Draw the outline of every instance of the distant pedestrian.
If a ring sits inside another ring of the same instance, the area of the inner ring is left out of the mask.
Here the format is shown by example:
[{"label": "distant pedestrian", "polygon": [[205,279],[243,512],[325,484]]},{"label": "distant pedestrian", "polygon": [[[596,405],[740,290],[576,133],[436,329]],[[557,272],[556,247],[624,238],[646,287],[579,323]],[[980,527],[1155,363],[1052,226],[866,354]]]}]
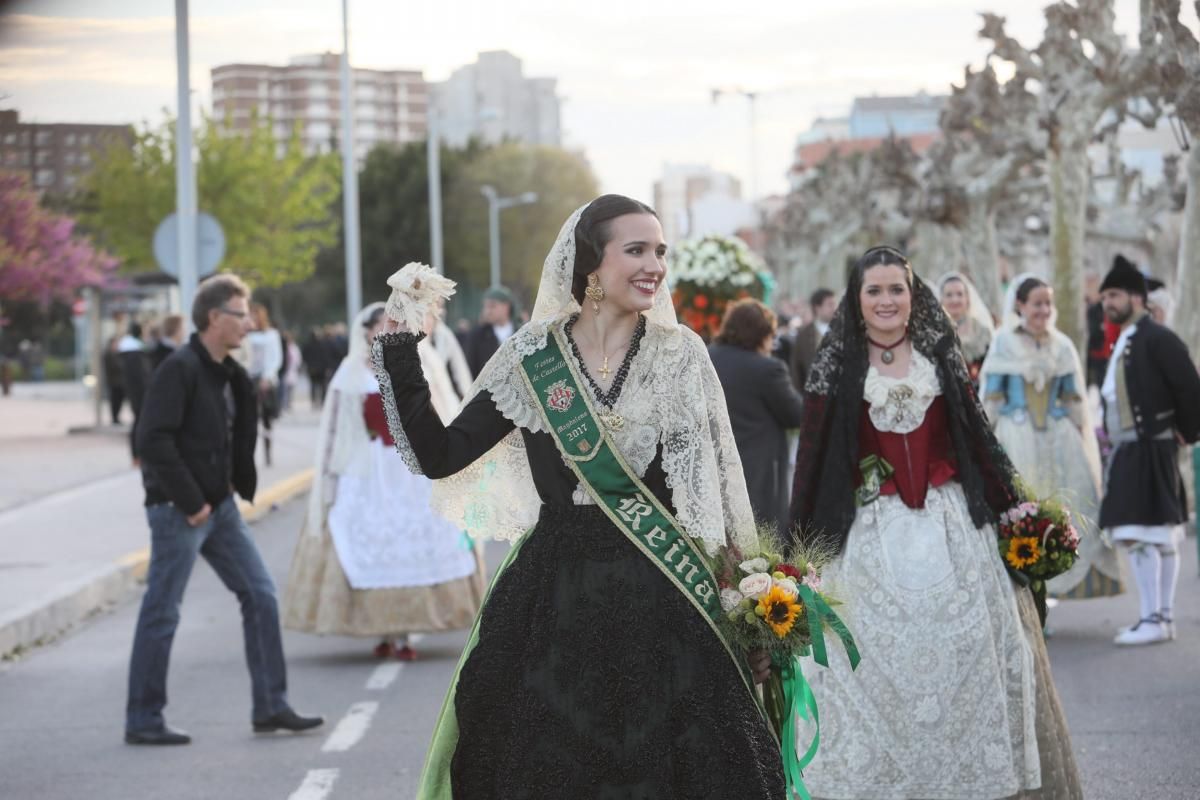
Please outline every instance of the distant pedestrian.
[{"label": "distant pedestrian", "polygon": [[108,399],[112,424],[119,425],[121,412],[125,402],[125,389],[120,357],[118,347],[119,337],[113,336],[109,340],[106,346],[102,364],[104,372],[106,394]]},{"label": "distant pedestrian", "polygon": [[481,322],[469,335],[464,349],[469,367],[473,376],[477,377],[487,362],[498,349],[518,329],[514,320],[514,301],[510,292],[502,287],[494,287],[485,292],[484,297]]},{"label": "distant pedestrian", "polygon": [[168,357],[184,344],[185,340],[184,335],[185,331],[183,316],[174,314],[165,317],[159,327],[155,343],[149,354],[150,368],[152,373]]},{"label": "distant pedestrian", "polygon": [[776,319],[772,311],[756,299],[743,299],[728,305],[719,333],[708,351],[722,386],[755,517],[758,522],[772,524],[782,535],[787,521],[790,474],[787,429],[800,427],[802,419],[802,396],[793,388],[786,363],[770,355],[775,333]]},{"label": "distant pedestrian", "polygon": [[330,353],[325,338],[324,331],[319,327],[313,327],[301,348],[301,355],[310,383],[310,401],[313,408],[318,409],[322,406],[331,368]]},{"label": "distant pedestrian", "polygon": [[1175,639],[1174,602],[1179,571],[1180,526],[1189,520],[1186,495],[1178,464],[1179,444],[1200,441],[1200,377],[1184,343],[1172,331],[1154,321],[1146,311],[1147,281],[1132,263],[1119,254],[1100,288],[1105,318],[1121,328],[1101,386],[1105,431],[1115,448],[1108,464],[1105,490],[1100,509],[1100,525],[1109,532],[1113,541],[1127,547],[1140,601],[1140,619],[1133,625],[1120,630],[1114,640],[1117,645],[1144,645]]},{"label": "distant pedestrian", "polygon": [[810,305],[813,315],[812,321],[800,328],[796,335],[792,346],[790,367],[793,384],[797,391],[803,392],[808,373],[814,360],[820,344],[829,327],[838,306],[837,294],[828,288],[819,288],[810,296]]},{"label": "distant pedestrian", "polygon": [[267,307],[260,303],[252,303],[251,314],[255,328],[246,336],[248,355],[247,371],[255,386],[258,403],[258,416],[262,426],[265,463],[269,467],[272,462],[272,434],[273,422],[280,415],[278,385],[280,371],[283,365],[283,344],[279,331],[273,327]]},{"label": "distant pedestrian", "polygon": [[302,364],[302,353],[293,336],[289,331],[283,334],[285,349],[285,365],[283,374],[281,378],[281,410],[286,411],[290,410],[295,388],[298,383],[299,374]]},{"label": "distant pedestrian", "polygon": [[126,397],[133,413],[133,421],[130,433],[130,446],[135,465],[138,458],[136,434],[149,376],[150,366],[145,344],[142,338],[142,327],[137,321],[129,323],[126,335],[120,339],[117,346]]},{"label": "distant pedestrian", "polygon": [[[937,286],[941,305],[955,326],[969,374],[973,382],[978,382],[981,369],[995,335],[995,324],[991,314],[974,285],[965,275],[957,272],[950,272],[938,279]],[[1010,313],[1010,309],[1004,309],[1005,314]]]},{"label": "distant pedestrian", "polygon": [[322,717],[301,717],[288,705],[286,675],[275,586],[241,516],[232,491],[251,501],[257,485],[254,451],[257,428],[255,392],[247,372],[230,357],[250,328],[247,287],[233,275],[219,275],[201,283],[191,313],[197,331],[185,346],[166,359],[152,377],[137,435],[152,539],[147,588],[141,605],[131,656],[125,731],[126,743],[160,745],[189,743],[190,736],[167,726],[162,713],[167,701],[167,668],[183,595],[197,555],[202,555],[239,600],[242,612],[245,654],[252,684],[252,728],[257,732],[306,730],[323,724]]}]

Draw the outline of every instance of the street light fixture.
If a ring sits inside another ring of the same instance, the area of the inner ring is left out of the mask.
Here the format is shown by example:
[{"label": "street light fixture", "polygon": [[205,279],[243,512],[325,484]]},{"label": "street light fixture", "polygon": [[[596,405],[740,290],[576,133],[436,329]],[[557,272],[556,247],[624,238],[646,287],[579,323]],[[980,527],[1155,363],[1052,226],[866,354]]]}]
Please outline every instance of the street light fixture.
[{"label": "street light fixture", "polygon": [[501,198],[491,185],[485,185],[480,188],[482,194],[488,199],[489,208],[490,288],[500,288],[500,246],[499,213],[503,209],[535,203],[538,199],[538,195],[534,192],[525,192],[519,195]]}]

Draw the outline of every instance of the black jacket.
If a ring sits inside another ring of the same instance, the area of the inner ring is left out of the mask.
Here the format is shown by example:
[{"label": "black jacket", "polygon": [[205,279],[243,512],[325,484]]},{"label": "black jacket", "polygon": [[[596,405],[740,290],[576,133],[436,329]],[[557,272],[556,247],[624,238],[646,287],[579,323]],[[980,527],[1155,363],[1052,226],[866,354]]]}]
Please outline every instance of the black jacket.
[{"label": "black jacket", "polygon": [[1185,442],[1194,443],[1200,439],[1200,377],[1184,343],[1175,333],[1146,316],[1137,323],[1137,329],[1128,341],[1121,356],[1124,362],[1127,391],[1139,439],[1152,439],[1164,431],[1175,429]]},{"label": "black jacket", "polygon": [[[147,506],[170,501],[188,516],[198,512],[206,502],[215,507],[234,490],[246,500],[253,500],[257,482],[254,454],[257,431],[257,418],[253,387],[246,371],[229,356],[220,364],[214,361],[195,333],[188,343],[165,360],[152,376],[137,429],[137,447],[140,455]],[[231,426],[224,392],[229,385],[235,411]]]},{"label": "black jacket", "polygon": [[774,523],[781,532],[787,521],[788,489],[791,477],[786,429],[799,427],[802,420],[802,397],[792,386],[788,367],[783,361],[735,346],[717,343],[710,346],[709,353],[724,392],[730,420],[741,461],[753,511],[758,522]]},{"label": "black jacket", "polygon": [[[492,325],[484,322],[471,331],[464,347],[464,354],[473,377],[478,377],[483,368],[499,348],[500,343]],[[516,327],[514,322],[514,333]]]}]

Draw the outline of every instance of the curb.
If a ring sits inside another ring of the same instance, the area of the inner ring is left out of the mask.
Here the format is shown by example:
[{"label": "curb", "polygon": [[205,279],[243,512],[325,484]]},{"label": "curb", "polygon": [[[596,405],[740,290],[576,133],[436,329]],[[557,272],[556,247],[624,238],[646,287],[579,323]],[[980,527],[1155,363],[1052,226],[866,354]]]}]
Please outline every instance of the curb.
[{"label": "curb", "polygon": [[[39,599],[0,617],[0,660],[17,660],[22,652],[53,641],[84,620],[119,602],[136,589],[145,576],[148,567],[150,551],[148,547],[127,554],[70,584],[66,585],[50,600]],[[260,520],[281,504],[308,491],[315,470],[308,468],[280,481],[264,490],[253,505],[239,499],[238,509],[249,524]]]}]

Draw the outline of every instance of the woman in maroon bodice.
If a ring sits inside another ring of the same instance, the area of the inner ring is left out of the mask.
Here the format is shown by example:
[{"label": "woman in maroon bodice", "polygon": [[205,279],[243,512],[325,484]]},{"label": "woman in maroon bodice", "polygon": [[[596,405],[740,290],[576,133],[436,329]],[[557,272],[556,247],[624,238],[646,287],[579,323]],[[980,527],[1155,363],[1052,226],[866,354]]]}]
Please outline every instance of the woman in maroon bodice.
[{"label": "woman in maroon bodice", "polygon": [[998,554],[993,523],[1017,501],[1014,470],[992,434],[959,349],[952,324],[927,285],[915,277],[906,256],[886,246],[867,251],[854,266],[843,302],[819,351],[807,384],[791,514],[792,532],[802,544],[824,547],[836,556],[824,574],[830,594],[846,601],[841,613],[860,645],[864,661],[854,673],[843,660],[810,675],[821,706],[822,748],[804,776],[814,796],[830,798],[1077,798],[1081,788],[1036,615],[1029,591],[1015,587]]}]

